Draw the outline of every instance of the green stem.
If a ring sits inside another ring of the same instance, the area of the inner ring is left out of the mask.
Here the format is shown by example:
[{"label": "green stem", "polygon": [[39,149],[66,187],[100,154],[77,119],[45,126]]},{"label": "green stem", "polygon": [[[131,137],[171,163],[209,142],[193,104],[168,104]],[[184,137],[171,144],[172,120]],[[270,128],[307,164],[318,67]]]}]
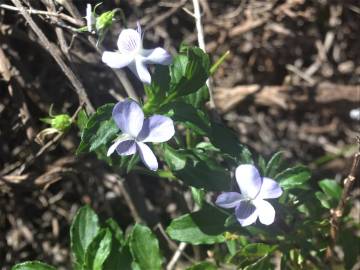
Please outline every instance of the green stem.
[{"label": "green stem", "polygon": [[230,51],[229,50],[227,51],[212,65],[210,69],[210,75],[213,75],[215,72],[219,67],[226,59],[230,54]]}]

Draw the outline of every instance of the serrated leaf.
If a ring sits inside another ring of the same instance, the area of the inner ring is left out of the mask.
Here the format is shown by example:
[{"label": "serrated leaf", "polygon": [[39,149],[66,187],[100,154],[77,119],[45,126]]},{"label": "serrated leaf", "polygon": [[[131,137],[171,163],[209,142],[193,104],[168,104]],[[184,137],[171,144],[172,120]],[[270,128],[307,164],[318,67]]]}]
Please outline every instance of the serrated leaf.
[{"label": "serrated leaf", "polygon": [[111,120],[103,121],[96,132],[94,137],[91,140],[89,151],[94,151],[100,147],[101,146],[105,145],[110,142],[111,142],[115,135],[119,132],[119,128],[118,128],[112,118]]},{"label": "serrated leaf", "polygon": [[103,265],[110,253],[112,245],[112,237],[111,233],[109,229],[101,229],[92,241],[86,250],[85,257],[85,264],[84,268],[88,270],[101,270],[103,269]]},{"label": "serrated leaf", "polygon": [[225,242],[225,238],[223,234],[227,229],[223,226],[228,215],[225,214],[215,207],[208,204],[204,204],[203,208],[198,211],[194,212],[190,214],[186,214],[176,219],[172,220],[171,224],[167,227],[166,231],[171,239],[179,241],[189,243],[196,245],[201,244],[209,244],[220,243]]},{"label": "serrated leaf", "polygon": [[57,269],[53,267],[44,263],[37,261],[27,261],[29,262],[25,262],[17,264],[10,269],[12,270],[55,270]]},{"label": "serrated leaf", "polygon": [[170,67],[171,86],[170,93],[176,93],[176,97],[184,96],[195,92],[203,86],[208,78],[209,74],[210,67],[210,63],[209,56],[205,53],[199,48],[195,47],[187,47],[184,52],[182,52],[175,57],[173,63]]},{"label": "serrated leaf", "polygon": [[73,254],[75,258],[75,263],[78,265],[83,265],[85,258],[85,254],[88,247],[98,233],[100,228],[99,229],[98,217],[94,211],[88,206],[84,206],[78,210],[77,214],[76,214],[70,229],[71,247]]},{"label": "serrated leaf", "polygon": [[161,269],[162,261],[163,263],[163,258],[160,253],[158,240],[148,227],[144,226],[145,225],[136,224],[133,229],[130,238],[130,250],[136,262],[142,270],[146,270],[150,269],[154,270]]},{"label": "serrated leaf", "polygon": [[77,154],[82,153],[88,151],[93,151],[111,142],[115,137],[119,130],[112,119],[112,111],[115,104],[105,104],[97,109],[95,113],[89,118],[83,131],[82,131],[80,144],[76,152]]},{"label": "serrated leaf", "polygon": [[309,180],[311,176],[311,172],[310,171],[307,167],[300,165],[295,167],[286,169],[275,177],[275,178],[279,183],[281,187],[285,190],[297,188],[304,188],[305,183]]}]

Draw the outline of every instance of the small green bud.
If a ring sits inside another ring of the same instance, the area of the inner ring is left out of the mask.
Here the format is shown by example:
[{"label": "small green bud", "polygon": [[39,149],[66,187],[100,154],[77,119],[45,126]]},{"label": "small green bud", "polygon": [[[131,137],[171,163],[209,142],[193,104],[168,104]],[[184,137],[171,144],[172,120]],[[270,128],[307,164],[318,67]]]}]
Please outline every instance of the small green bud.
[{"label": "small green bud", "polygon": [[51,121],[51,127],[56,129],[62,132],[66,131],[70,126],[71,124],[71,118],[69,115],[65,114],[61,114],[53,117]]},{"label": "small green bud", "polygon": [[101,31],[106,29],[110,27],[112,24],[116,11],[117,10],[112,10],[114,11],[108,11],[103,13],[97,17],[96,18],[96,29],[97,31]]}]

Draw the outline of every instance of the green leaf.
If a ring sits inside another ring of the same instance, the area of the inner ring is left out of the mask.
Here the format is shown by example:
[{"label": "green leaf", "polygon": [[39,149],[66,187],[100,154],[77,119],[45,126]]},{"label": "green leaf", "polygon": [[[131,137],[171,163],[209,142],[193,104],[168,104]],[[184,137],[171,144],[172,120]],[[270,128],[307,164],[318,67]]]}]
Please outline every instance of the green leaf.
[{"label": "green leaf", "polygon": [[316,197],[320,202],[323,207],[327,209],[330,209],[331,207],[330,201],[328,196],[322,192],[321,191],[317,191],[316,193],[315,191],[315,195]]},{"label": "green leaf", "polygon": [[174,59],[173,63],[170,67],[170,75],[171,79],[170,86],[170,93],[175,93],[177,97],[187,95],[195,92],[202,87],[205,83],[209,76],[210,63],[209,56],[205,53],[199,48],[195,47],[187,47],[184,51],[179,53]]},{"label": "green leaf", "polygon": [[86,250],[85,257],[85,266],[84,268],[88,270],[101,270],[103,269],[103,265],[110,253],[112,245],[112,237],[111,233],[109,229],[103,229],[99,231],[99,232],[90,244]]},{"label": "green leaf", "polygon": [[213,264],[209,262],[203,262],[199,263],[188,268],[185,270],[217,270],[218,268]]},{"label": "green leaf", "polygon": [[146,114],[156,111],[165,98],[167,93],[169,92],[170,77],[169,72],[169,67],[162,65],[156,65],[155,70],[152,76],[151,85],[145,85],[144,88],[148,99],[144,105],[143,109]]},{"label": "green leaf", "polygon": [[211,125],[211,131],[209,139],[214,146],[218,148],[224,152],[237,159],[243,163],[248,163],[252,164],[253,162],[251,152],[244,146],[238,140],[237,136],[234,132],[223,125],[212,122]]},{"label": "green leaf", "polygon": [[[260,268],[250,268],[254,267],[263,262],[263,259],[276,250],[277,246],[273,245],[269,245],[261,243],[250,243],[252,244],[248,244],[237,252],[235,255],[230,258],[230,262],[243,267],[248,266],[249,268],[246,269],[262,269]],[[264,268],[267,269],[269,268]]]},{"label": "green leaf", "polygon": [[340,185],[334,180],[328,179],[324,179],[319,182],[319,185],[320,187],[326,195],[327,195],[332,199],[336,201],[336,202],[340,200],[342,192],[342,189]]},{"label": "green leaf", "polygon": [[273,155],[267,164],[265,169],[264,176],[266,176],[270,178],[274,177],[277,173],[277,172],[281,165],[283,157],[283,153],[281,150]]},{"label": "green leaf", "polygon": [[311,172],[310,171],[307,167],[300,165],[292,168],[289,168],[278,174],[275,178],[279,183],[281,187],[285,190],[293,189],[297,188],[304,189],[305,187],[304,188],[305,183],[309,180],[311,176]]},{"label": "green leaf", "polygon": [[146,270],[150,269],[154,270],[161,269],[161,264],[162,266],[163,259],[160,253],[158,240],[148,227],[143,225],[137,224],[134,227],[130,237],[130,250],[136,262],[142,270]]},{"label": "green leaf", "polygon": [[102,146],[106,145],[114,139],[119,130],[116,125],[112,118],[112,111],[115,104],[105,104],[97,109],[97,111],[89,118],[83,131],[81,137],[81,141],[79,146],[77,150],[77,154],[88,151],[93,151],[97,149]]},{"label": "green leaf", "polygon": [[199,189],[192,187],[191,188],[192,196],[194,201],[199,207],[200,208],[202,207],[205,200],[206,191],[205,193],[204,189]]},{"label": "green leaf", "polygon": [[29,261],[25,262],[17,264],[10,269],[12,270],[53,270],[57,269],[53,267],[44,263],[37,261]]},{"label": "green leaf", "polygon": [[164,159],[176,177],[185,183],[186,185],[201,189],[217,191],[224,191],[230,189],[231,181],[230,173],[221,166],[217,165],[217,161],[212,159],[211,154],[207,153],[204,149],[194,149],[194,151],[188,150],[176,150],[167,145],[164,145]]},{"label": "green leaf", "polygon": [[190,214],[186,214],[178,218],[174,219],[171,223],[167,228],[166,231],[171,238],[178,241],[189,243],[196,245],[201,244],[210,244],[226,242],[223,233],[227,230],[224,225],[227,215],[222,212],[217,208],[208,204],[204,204],[203,208],[198,211],[194,212]]},{"label": "green leaf", "polygon": [[132,264],[133,260],[132,256],[130,252],[129,245],[127,244],[123,246],[121,246],[119,242],[115,239],[113,239],[111,252],[104,264],[104,270],[111,269],[132,270]]},{"label": "green leaf", "polygon": [[88,206],[83,206],[85,207],[80,208],[77,213],[74,219],[70,229],[71,247],[73,254],[75,258],[75,263],[79,265],[83,265],[86,251],[88,247],[98,233],[99,229],[98,218],[95,212]]},{"label": "green leaf", "polygon": [[120,244],[124,244],[125,243],[124,234],[122,230],[118,224],[114,219],[110,218],[105,222],[105,226],[110,230],[113,236]]},{"label": "green leaf", "polygon": [[182,97],[181,100],[182,100],[187,103],[198,109],[203,109],[205,105],[205,104],[209,99],[210,95],[209,94],[209,90],[207,86],[208,85],[203,85],[200,89],[193,93]]},{"label": "green leaf", "polygon": [[88,117],[86,112],[83,108],[82,111],[81,109],[77,116],[77,123],[76,121],[78,128],[81,130],[79,131],[83,131],[85,129],[87,121],[88,121]]},{"label": "green leaf", "polygon": [[166,163],[167,163],[171,170],[176,170],[174,171],[180,170],[184,168],[186,164],[186,155],[174,149],[170,146],[166,144],[164,144],[164,158]]},{"label": "green leaf", "polygon": [[183,123],[184,125],[188,127],[192,130],[201,135],[205,135],[210,132],[209,120],[203,111],[195,108],[191,105],[184,102],[172,102],[162,108],[162,114],[169,116],[173,120],[177,122]]}]

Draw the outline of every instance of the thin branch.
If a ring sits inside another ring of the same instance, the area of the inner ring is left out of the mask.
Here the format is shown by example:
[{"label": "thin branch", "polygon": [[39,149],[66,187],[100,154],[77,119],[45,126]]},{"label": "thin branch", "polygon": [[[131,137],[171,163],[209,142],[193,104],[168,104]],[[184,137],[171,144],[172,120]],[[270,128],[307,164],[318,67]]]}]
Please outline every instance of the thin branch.
[{"label": "thin branch", "polygon": [[[63,132],[61,132],[49,141],[43,146],[40,149],[34,156],[29,159],[27,159],[24,163],[17,167],[13,169],[15,170],[16,168],[16,172],[11,174],[18,175],[19,175],[28,167],[39,157],[44,153],[52,146],[58,142],[63,136],[65,133]],[[71,123],[74,123],[76,118],[78,114],[84,106],[85,104],[83,103],[82,102],[74,113],[71,118]]]},{"label": "thin branch", "polygon": [[[51,17],[55,17],[69,22],[74,25],[79,26],[84,26],[84,22],[65,14],[61,13],[47,11],[32,9],[24,9],[30,14],[39,15],[43,15]],[[17,7],[10,5],[4,4],[0,4],[0,8],[12,11],[21,12],[21,9]]]},{"label": "thin branch", "polygon": [[331,211],[332,214],[330,220],[330,235],[332,242],[331,246],[329,246],[327,250],[326,257],[330,261],[333,257],[334,252],[333,252],[337,239],[340,227],[340,220],[343,215],[346,204],[349,198],[352,187],[356,181],[359,181],[360,173],[360,136],[356,138],[359,146],[359,151],[355,154],[349,175],[343,181],[344,185],[341,197],[339,202],[336,208]]},{"label": "thin branch", "polygon": [[148,23],[144,29],[144,32],[154,27],[172,15],[177,12],[177,10],[181,8],[187,1],[188,0],[183,0],[175,6],[170,9],[162,14],[159,15],[155,17],[152,21]]},{"label": "thin branch", "polygon": [[93,112],[95,111],[87,95],[84,87],[73,71],[67,66],[61,56],[61,52],[59,51],[58,47],[51,43],[44,34],[31,17],[27,10],[24,7],[19,0],[11,0],[18,9],[30,26],[34,32],[35,32],[43,46],[47,49],[74,87],[79,97],[80,101],[85,103],[88,111]]},{"label": "thin branch", "polygon": [[[197,0],[193,0],[194,14],[195,21],[196,25],[198,41],[199,47],[205,52],[206,52],[206,48],[205,44],[203,27],[202,25],[200,8],[199,1]],[[210,76],[206,83],[209,91],[209,108],[213,115],[213,117],[216,121],[220,122],[220,117],[216,111],[216,108],[213,96],[213,90],[211,78]]]},{"label": "thin branch", "polygon": [[181,242],[178,247],[176,251],[173,256],[169,262],[166,267],[166,270],[170,270],[174,269],[175,266],[177,262],[181,256],[187,245],[187,243],[183,242]]}]

